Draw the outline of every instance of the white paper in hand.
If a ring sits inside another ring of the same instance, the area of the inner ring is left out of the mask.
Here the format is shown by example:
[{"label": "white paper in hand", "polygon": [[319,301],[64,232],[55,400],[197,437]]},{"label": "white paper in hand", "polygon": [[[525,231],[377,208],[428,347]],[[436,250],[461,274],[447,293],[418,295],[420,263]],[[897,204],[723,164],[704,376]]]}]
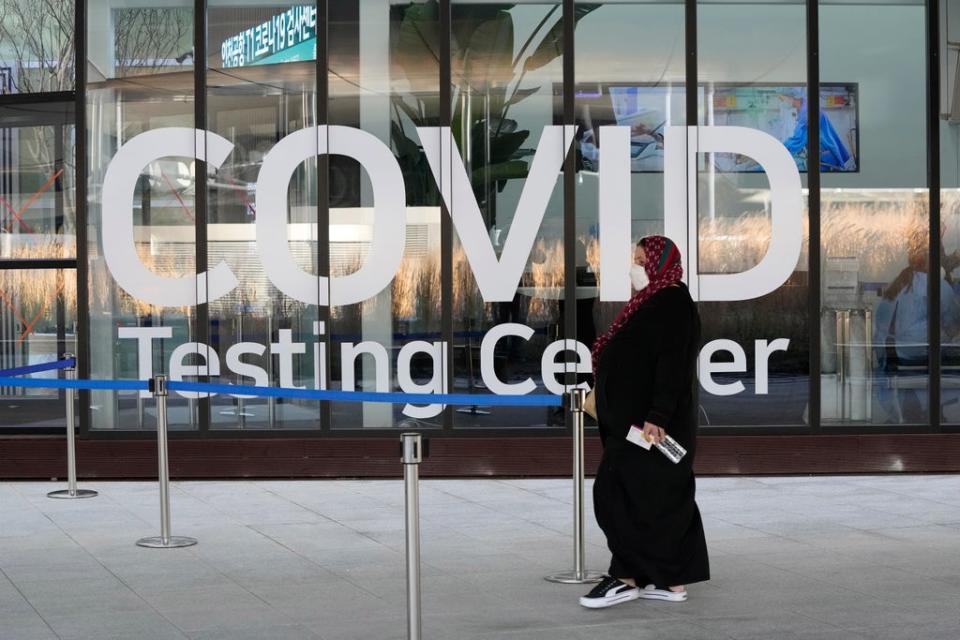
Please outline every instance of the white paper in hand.
[{"label": "white paper in hand", "polygon": [[646,450],[650,450],[652,446],[652,442],[648,441],[644,436],[641,428],[635,425],[632,425],[626,437],[628,441]]}]

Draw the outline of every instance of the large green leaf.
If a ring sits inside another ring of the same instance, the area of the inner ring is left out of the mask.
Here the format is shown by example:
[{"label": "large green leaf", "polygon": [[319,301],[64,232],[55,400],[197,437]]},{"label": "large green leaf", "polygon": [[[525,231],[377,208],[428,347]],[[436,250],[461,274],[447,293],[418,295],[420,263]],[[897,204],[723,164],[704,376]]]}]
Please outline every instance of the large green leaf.
[{"label": "large green leaf", "polygon": [[[512,131],[508,133],[502,133],[495,135],[495,125],[488,128],[485,121],[474,122],[471,133],[472,152],[471,163],[474,167],[482,166],[488,163],[493,164],[517,158],[522,144],[528,139],[530,134],[529,130]],[[488,145],[490,150],[490,159],[486,157]]]},{"label": "large green leaf", "polygon": [[510,133],[502,133],[491,140],[490,147],[490,161],[494,164],[508,160],[515,159],[517,153],[525,141],[529,138],[530,134],[529,130],[521,130]]},{"label": "large green leaf", "polygon": [[477,28],[483,23],[495,18],[514,6],[510,4],[500,5],[466,4],[454,4],[451,9],[452,50],[455,56],[457,51],[461,51],[469,45]]},{"label": "large green leaf", "polygon": [[436,91],[436,80],[439,75],[439,66],[441,34],[438,17],[439,9],[437,2],[433,0],[428,2],[392,8],[393,19],[399,18],[399,26],[394,30],[391,45],[391,58],[403,71],[414,91]]},{"label": "large green leaf", "polygon": [[512,58],[514,39],[513,17],[505,11],[499,11],[496,16],[479,24],[472,34],[466,48],[462,53],[461,84],[471,87],[482,95],[493,87],[504,87],[513,78]]},{"label": "large green leaf", "polygon": [[491,118],[491,130],[500,132],[501,133],[510,133],[516,131],[518,127],[518,123],[514,120],[509,118],[501,118],[495,116]]},{"label": "large green leaf", "polygon": [[395,121],[391,123],[391,134],[395,152],[398,157],[405,157],[403,156],[413,157],[419,155],[421,146],[405,134],[398,123]]},{"label": "large green leaf", "polygon": [[413,204],[426,205],[436,204],[439,200],[436,186],[426,157],[418,141],[413,140],[407,136],[395,120],[391,125],[391,138],[393,143],[395,156],[403,174],[406,196],[406,202]]},{"label": "large green leaf", "polygon": [[[563,38],[564,26],[561,12],[554,24],[550,28],[534,51],[524,62],[524,71],[531,71],[541,68],[563,55]],[[600,4],[582,4],[576,3],[574,11],[574,22],[576,23],[584,17],[601,6]]]},{"label": "large green leaf", "polygon": [[492,183],[500,183],[508,180],[525,178],[528,174],[528,165],[525,161],[519,160],[511,160],[511,161],[495,164],[488,167],[483,167],[475,169],[471,175],[471,181],[475,188],[483,186],[488,179]]}]

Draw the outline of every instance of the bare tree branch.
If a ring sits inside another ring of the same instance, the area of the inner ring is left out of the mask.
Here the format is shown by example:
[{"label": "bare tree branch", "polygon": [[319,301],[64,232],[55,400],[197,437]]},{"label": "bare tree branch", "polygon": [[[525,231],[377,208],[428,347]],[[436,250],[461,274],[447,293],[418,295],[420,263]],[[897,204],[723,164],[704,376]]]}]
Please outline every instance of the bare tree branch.
[{"label": "bare tree branch", "polygon": [[149,8],[129,8],[118,12],[115,17],[115,37],[116,41],[115,54],[118,76],[138,75],[155,72],[176,63],[176,58],[191,50],[191,40],[193,20],[192,11],[186,8],[161,9]]},{"label": "bare tree branch", "polygon": [[73,88],[74,4],[72,0],[3,0],[0,4],[4,9],[0,17],[0,38],[13,54],[13,60],[0,61],[0,65],[9,66],[14,70],[14,93],[34,93],[69,90]]}]

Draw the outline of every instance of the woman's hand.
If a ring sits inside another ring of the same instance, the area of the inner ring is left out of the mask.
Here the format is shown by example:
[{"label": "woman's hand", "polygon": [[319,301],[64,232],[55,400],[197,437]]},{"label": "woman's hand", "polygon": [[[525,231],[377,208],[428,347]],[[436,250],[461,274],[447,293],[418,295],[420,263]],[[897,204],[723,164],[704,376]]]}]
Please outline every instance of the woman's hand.
[{"label": "woman's hand", "polygon": [[655,444],[662,443],[666,434],[664,430],[655,424],[645,421],[643,429],[643,435],[646,440]]}]

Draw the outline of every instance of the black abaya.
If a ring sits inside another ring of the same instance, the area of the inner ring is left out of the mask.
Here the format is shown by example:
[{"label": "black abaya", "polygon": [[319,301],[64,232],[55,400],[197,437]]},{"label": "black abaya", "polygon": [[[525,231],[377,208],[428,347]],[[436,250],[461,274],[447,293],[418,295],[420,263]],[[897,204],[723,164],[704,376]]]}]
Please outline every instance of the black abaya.
[{"label": "black abaya", "polygon": [[[662,289],[642,306],[601,352],[596,375],[596,396],[599,428],[605,450],[594,485],[595,514],[613,555],[609,573],[615,577],[635,579],[640,586],[651,583],[664,587],[709,580],[709,564],[701,517],[696,504],[693,465],[696,443],[696,360],[700,336],[700,322],[696,307],[684,285]],[[625,440],[631,424],[643,428],[644,421],[658,425],[689,452],[677,465],[671,462],[655,448],[648,451]]]}]

